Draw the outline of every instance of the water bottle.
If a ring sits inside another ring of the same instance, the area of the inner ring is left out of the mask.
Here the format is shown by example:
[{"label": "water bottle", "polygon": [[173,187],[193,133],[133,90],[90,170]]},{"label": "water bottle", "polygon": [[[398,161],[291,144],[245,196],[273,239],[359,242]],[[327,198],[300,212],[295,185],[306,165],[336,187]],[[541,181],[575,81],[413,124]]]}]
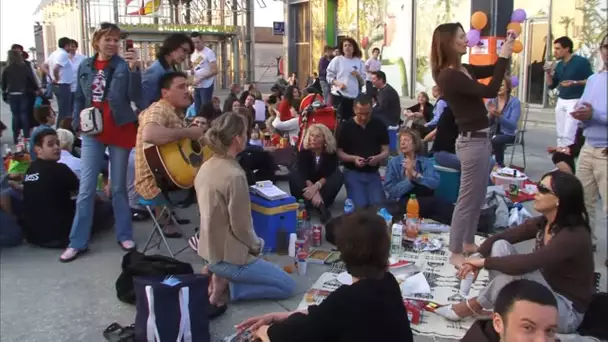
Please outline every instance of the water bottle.
[{"label": "water bottle", "polygon": [[347,198],[344,205],[344,212],[345,214],[349,214],[353,212],[354,210],[354,205],[353,201],[349,198]]}]

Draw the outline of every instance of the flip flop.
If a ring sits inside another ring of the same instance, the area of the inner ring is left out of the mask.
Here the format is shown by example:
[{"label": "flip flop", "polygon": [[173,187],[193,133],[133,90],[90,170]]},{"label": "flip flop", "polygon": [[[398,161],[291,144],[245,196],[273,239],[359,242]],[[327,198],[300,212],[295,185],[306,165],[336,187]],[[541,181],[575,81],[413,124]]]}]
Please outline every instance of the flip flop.
[{"label": "flip flop", "polygon": [[127,326],[126,328],[115,322],[111,324],[103,331],[103,335],[106,340],[112,342],[135,342],[135,332],[134,325]]},{"label": "flip flop", "polygon": [[199,240],[198,234],[196,234],[189,238],[188,243],[191,249],[192,249],[196,252],[198,252],[198,248]]},{"label": "flip flop", "polygon": [[[72,261],[76,259],[80,256],[88,252],[88,248],[83,248],[85,249],[74,249],[75,251],[75,253],[71,256],[68,258],[62,258],[60,255],[59,261],[63,263],[67,263]],[[64,251],[64,253],[62,255],[66,253],[66,251]]]}]

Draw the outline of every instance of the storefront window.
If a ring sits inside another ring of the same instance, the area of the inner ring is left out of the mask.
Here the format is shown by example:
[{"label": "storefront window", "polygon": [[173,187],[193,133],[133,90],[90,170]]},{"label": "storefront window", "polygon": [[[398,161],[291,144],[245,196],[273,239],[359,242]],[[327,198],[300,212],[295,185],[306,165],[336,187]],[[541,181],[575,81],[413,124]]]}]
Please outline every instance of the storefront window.
[{"label": "storefront window", "polygon": [[[443,23],[454,22],[460,22],[466,31],[470,27],[471,5],[471,0],[416,0],[416,36],[415,48],[416,62],[416,81],[415,92],[424,91],[428,92],[435,84],[431,74],[430,63],[430,53],[432,37],[432,33],[437,26]],[[467,61],[469,57],[465,56],[462,61]]]},{"label": "storefront window", "polygon": [[[318,66],[319,60],[323,54],[323,51],[326,39],[325,35],[326,31],[326,0],[311,0],[311,19],[312,19],[311,32],[312,39],[311,40],[311,70],[318,73]],[[303,78],[306,75],[302,75]]]}]

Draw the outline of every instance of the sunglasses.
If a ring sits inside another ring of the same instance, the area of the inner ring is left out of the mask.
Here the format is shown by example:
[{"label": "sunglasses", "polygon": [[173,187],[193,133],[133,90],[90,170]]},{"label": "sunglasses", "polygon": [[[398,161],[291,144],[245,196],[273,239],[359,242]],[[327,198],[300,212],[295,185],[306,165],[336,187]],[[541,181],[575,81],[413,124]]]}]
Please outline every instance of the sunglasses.
[{"label": "sunglasses", "polygon": [[539,182],[538,184],[537,182],[537,188],[539,193],[544,195],[549,194],[551,194],[555,195],[554,191],[551,189],[547,187],[543,184]]},{"label": "sunglasses", "polygon": [[99,29],[102,30],[120,30],[120,28],[115,24],[107,22],[102,22],[101,24],[100,22]]}]

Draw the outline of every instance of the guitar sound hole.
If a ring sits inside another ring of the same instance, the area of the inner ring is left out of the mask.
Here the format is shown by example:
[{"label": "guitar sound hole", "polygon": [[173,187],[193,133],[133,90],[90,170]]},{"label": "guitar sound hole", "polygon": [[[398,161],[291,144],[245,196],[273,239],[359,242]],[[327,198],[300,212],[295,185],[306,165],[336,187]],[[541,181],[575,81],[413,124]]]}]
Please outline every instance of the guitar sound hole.
[{"label": "guitar sound hole", "polygon": [[202,151],[202,147],[198,141],[191,140],[191,147],[194,153],[200,154]]}]

